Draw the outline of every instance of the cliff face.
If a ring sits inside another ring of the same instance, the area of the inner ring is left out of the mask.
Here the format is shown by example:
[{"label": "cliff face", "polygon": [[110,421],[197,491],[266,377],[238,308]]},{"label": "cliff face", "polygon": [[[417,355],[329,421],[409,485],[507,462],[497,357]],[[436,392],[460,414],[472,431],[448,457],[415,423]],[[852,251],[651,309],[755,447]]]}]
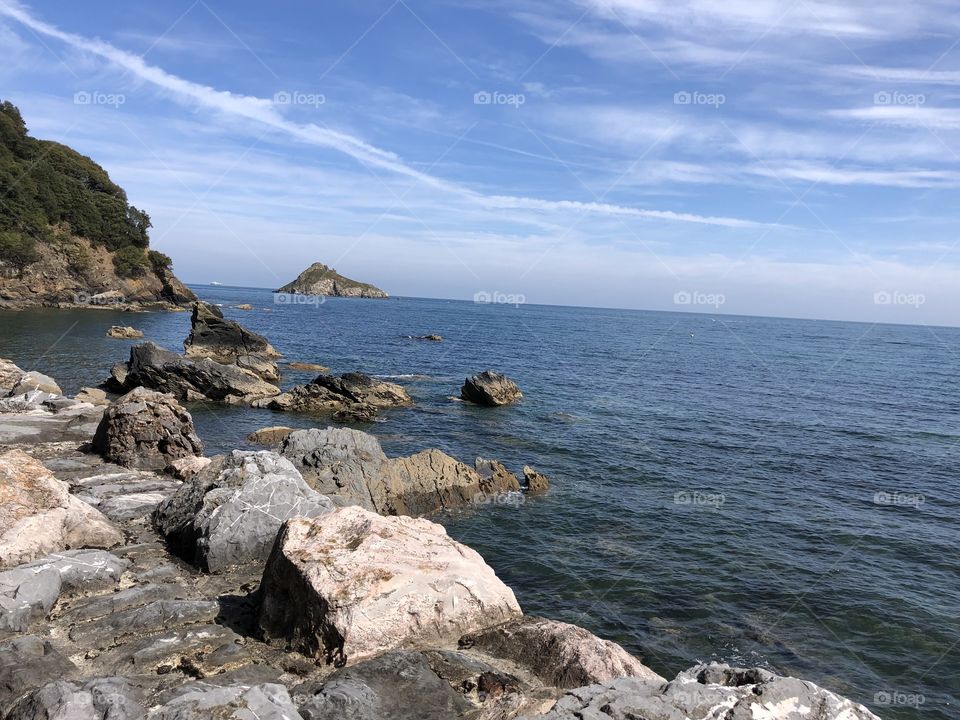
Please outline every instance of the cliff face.
[{"label": "cliff face", "polygon": [[0,102],[0,228],[0,308],[36,305],[101,305],[186,304],[197,299],[172,273],[170,257],[149,248],[150,215],[129,204],[124,190],[111,181],[106,171],[89,158],[64,145],[31,137],[17,107],[8,102]]},{"label": "cliff face", "polygon": [[280,288],[274,292],[283,293],[345,297],[355,297],[385,299],[389,297],[387,293],[371,284],[357,281],[344,277],[331,268],[321,263],[314,263],[304,271],[293,281]]}]

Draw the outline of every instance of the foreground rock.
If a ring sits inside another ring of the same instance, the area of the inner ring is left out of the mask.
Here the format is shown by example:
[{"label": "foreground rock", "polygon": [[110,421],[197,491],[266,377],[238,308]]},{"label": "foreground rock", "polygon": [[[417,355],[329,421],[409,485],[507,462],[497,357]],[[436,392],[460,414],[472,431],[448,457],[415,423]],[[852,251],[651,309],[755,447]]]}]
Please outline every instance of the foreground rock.
[{"label": "foreground rock", "polygon": [[484,406],[500,406],[514,403],[522,399],[523,395],[516,383],[502,374],[488,370],[467,378],[461,390],[462,399]]},{"label": "foreground rock", "polygon": [[680,674],[672,682],[662,684],[643,678],[626,678],[574,690],[560,700],[550,712],[537,716],[546,720],[580,720],[593,717],[614,720],[673,720],[678,717],[693,720],[714,720],[718,718],[762,720],[880,720],[864,707],[808,682],[789,677],[782,677],[760,668],[735,668],[720,664],[698,665]]},{"label": "foreground rock", "polygon": [[0,394],[7,394],[25,373],[20,367],[8,359],[0,358]]},{"label": "foreground rock", "polygon": [[384,515],[424,515],[482,502],[503,494],[521,490],[516,477],[507,471],[490,471],[480,462],[485,475],[436,449],[424,451],[408,457],[388,459],[374,436],[355,430],[343,428],[314,429],[291,432],[280,445],[280,453],[294,464],[312,486],[341,506],[356,505]]},{"label": "foreground rock", "polygon": [[233,364],[220,363],[208,358],[190,359],[148,342],[131,348],[129,362],[113,367],[110,385],[121,392],[140,386],[172,394],[180,400],[207,400],[220,401],[232,404],[250,404],[259,399],[276,395],[280,392],[280,388],[264,380],[257,374]]},{"label": "foreground rock", "polygon": [[124,539],[118,528],[98,511],[70,494],[68,486],[56,478],[40,463],[18,449],[0,455],[0,567],[9,567],[30,561],[54,551],[85,547],[108,548],[122,543]]},{"label": "foreground rock", "polygon": [[280,375],[276,362],[280,355],[263,336],[248,330],[236,322],[225,319],[218,307],[205,303],[199,302],[194,304],[191,320],[191,332],[184,343],[185,355],[190,358],[208,358],[222,364],[233,364],[252,372],[269,382],[279,382]]},{"label": "foreground rock", "polygon": [[442,526],[418,518],[385,518],[356,507],[340,509],[321,520],[295,519],[288,521],[279,534],[264,573],[258,622],[265,638],[337,665],[351,663],[395,648],[430,646],[522,615],[512,591],[500,581],[478,553],[450,539]]},{"label": "foreground rock", "polygon": [[318,517],[334,510],[331,501],[308,486],[290,462],[273,452],[236,452],[218,458],[190,479],[171,497],[160,504],[154,514],[154,525],[177,553],[202,569],[212,572],[221,572],[233,566],[266,561],[282,523],[292,517]]},{"label": "foreground rock", "polygon": [[132,327],[128,326],[111,326],[106,333],[107,337],[118,339],[135,339],[144,337],[143,332]]},{"label": "foreground rock", "polygon": [[93,439],[93,448],[106,459],[124,467],[147,469],[162,469],[179,458],[202,455],[202,444],[195,432],[191,416],[172,396],[140,387],[119,398],[106,409]]},{"label": "foreground rock", "polygon": [[38,390],[33,390],[20,395],[0,399],[0,443],[14,443],[31,444],[53,442],[88,442],[99,424],[104,409],[82,400],[72,399]]},{"label": "foreground rock", "polygon": [[38,391],[51,394],[62,395],[62,391],[54,379],[44,374],[34,371],[30,371],[22,374],[12,385],[7,395],[11,397],[34,391]]},{"label": "foreground rock", "polygon": [[283,411],[294,411],[312,413],[332,413],[348,410],[358,413],[362,411],[365,417],[385,408],[407,407],[413,404],[413,400],[402,386],[370,377],[361,373],[347,373],[340,376],[320,375],[309,384],[296,386],[288,391],[255,403],[254,406]]},{"label": "foreground rock", "polygon": [[322,296],[371,298],[384,299],[389,297],[386,292],[370,284],[352,280],[341,275],[331,268],[321,263],[314,263],[305,270],[293,281],[274,291],[280,294],[298,294]]}]

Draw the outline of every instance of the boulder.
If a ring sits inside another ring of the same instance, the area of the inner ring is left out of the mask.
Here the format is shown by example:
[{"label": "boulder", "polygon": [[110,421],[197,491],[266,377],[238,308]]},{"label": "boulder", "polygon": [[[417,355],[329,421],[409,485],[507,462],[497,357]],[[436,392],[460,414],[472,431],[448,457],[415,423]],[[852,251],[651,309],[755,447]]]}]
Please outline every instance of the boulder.
[{"label": "boulder", "polygon": [[596,717],[612,720],[673,720],[678,717],[693,720],[712,720],[717,717],[774,720],[880,720],[865,707],[808,682],[789,677],[782,677],[760,668],[733,668],[727,665],[710,664],[697,666],[681,673],[670,683],[656,683],[644,678],[623,678],[574,690],[559,700],[550,712],[536,716],[542,720],[577,720]]},{"label": "boulder", "polygon": [[514,403],[522,399],[523,395],[516,383],[502,374],[487,370],[467,378],[461,390],[462,399],[484,406],[500,406]]},{"label": "boulder", "polygon": [[310,383],[296,386],[281,394],[256,403],[256,406],[276,410],[321,413],[330,413],[360,405],[376,409],[411,406],[414,402],[402,386],[370,377],[361,373],[347,373],[339,376],[321,374]]},{"label": "boulder", "polygon": [[267,451],[253,452],[235,451],[229,455],[220,457],[185,483],[175,494],[160,504],[153,515],[154,524],[175,552],[205,570],[216,574],[234,566],[266,561],[282,523],[292,517],[318,517],[334,510],[331,501],[308,486],[291,463],[276,453]]},{"label": "boulder", "polygon": [[125,467],[145,469],[162,469],[178,458],[202,455],[202,444],[195,432],[191,416],[176,400],[173,396],[144,388],[138,387],[113,402],[105,411],[93,439],[93,449],[109,461]]},{"label": "boulder", "polygon": [[216,306],[200,302],[194,303],[191,321],[191,332],[184,343],[185,355],[190,358],[208,358],[220,363],[237,365],[253,372],[265,380],[272,382],[278,381],[280,376],[275,360],[281,356],[263,336],[248,330],[238,323],[224,318],[222,313]]},{"label": "boulder", "polygon": [[5,393],[12,389],[25,373],[24,371],[11,361],[6,359],[0,358],[0,392]]},{"label": "boulder", "polygon": [[526,491],[532,494],[539,494],[547,491],[551,485],[546,475],[539,472],[530,466],[524,466],[522,471],[526,482]]},{"label": "boulder", "polygon": [[571,624],[530,616],[526,616],[460,639],[460,647],[478,649],[491,656],[513,662],[527,669],[549,686],[570,689],[630,676],[639,677],[654,683],[667,682],[616,643],[598,638],[583,628]]},{"label": "boulder", "polygon": [[80,402],[84,402],[89,403],[95,406],[106,406],[111,403],[105,391],[98,388],[82,387],[80,391],[75,395],[74,399]]},{"label": "boulder", "polygon": [[136,339],[144,337],[144,332],[129,326],[111,326],[107,331],[106,336],[111,338],[120,339]]},{"label": "boulder", "polygon": [[19,702],[7,716],[7,720],[92,720],[96,719],[111,720],[140,720],[148,715],[141,699],[139,691],[124,678],[98,678],[84,683],[75,681],[55,680],[31,692]]},{"label": "boulder", "polygon": [[206,457],[196,456],[188,456],[172,461],[166,469],[166,473],[179,480],[187,480],[191,478],[211,463],[211,459]]},{"label": "boulder", "polygon": [[25,373],[14,383],[9,391],[8,395],[12,397],[32,391],[40,391],[56,395],[62,395],[62,391],[54,379],[36,371],[31,371]]},{"label": "boulder", "polygon": [[[0,643],[0,717],[8,718],[8,713],[27,695],[35,688],[55,680],[73,677],[79,673],[78,668],[55,649],[49,641],[33,635],[19,637]],[[29,720],[37,720],[39,716],[32,716]]]},{"label": "boulder", "polygon": [[189,689],[163,705],[152,709],[146,717],[150,720],[250,720],[299,720],[300,716],[285,687],[279,684],[268,683],[256,685],[232,685],[221,687],[197,687]]},{"label": "boulder", "polygon": [[274,446],[282,442],[288,435],[294,431],[293,428],[285,426],[270,426],[254,431],[247,436],[246,440],[251,443]]},{"label": "boulder", "polygon": [[57,479],[39,462],[20,450],[13,450],[0,455],[0,567],[11,567],[59,550],[88,547],[107,548],[121,544],[124,539],[118,528],[98,511],[70,494],[67,484]]},{"label": "boulder", "polygon": [[189,359],[148,342],[131,348],[129,362],[111,370],[112,386],[125,390],[140,386],[173,394],[179,399],[205,399],[237,404],[249,404],[257,399],[277,395],[281,389],[257,375],[234,364],[224,364],[208,358]]},{"label": "boulder", "polygon": [[338,510],[320,520],[299,518],[287,521],[278,536],[263,576],[258,622],[265,640],[338,665],[353,663],[393,649],[439,644],[522,615],[512,590],[499,580],[477,552],[450,539],[443,527],[427,520],[402,517],[385,518],[355,506]]}]

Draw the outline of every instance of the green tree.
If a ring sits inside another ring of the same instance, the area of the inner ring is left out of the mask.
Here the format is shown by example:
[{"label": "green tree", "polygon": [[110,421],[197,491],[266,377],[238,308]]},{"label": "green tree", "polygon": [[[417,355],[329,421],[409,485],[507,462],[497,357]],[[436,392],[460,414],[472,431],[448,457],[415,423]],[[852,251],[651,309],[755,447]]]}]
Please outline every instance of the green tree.
[{"label": "green tree", "polygon": [[132,278],[141,277],[147,273],[150,267],[147,257],[143,249],[135,246],[127,246],[118,250],[114,253],[113,262],[115,270],[119,276]]},{"label": "green tree", "polygon": [[0,260],[12,266],[21,272],[26,267],[39,259],[39,253],[36,247],[36,241],[31,237],[11,232],[2,232],[0,236]]}]

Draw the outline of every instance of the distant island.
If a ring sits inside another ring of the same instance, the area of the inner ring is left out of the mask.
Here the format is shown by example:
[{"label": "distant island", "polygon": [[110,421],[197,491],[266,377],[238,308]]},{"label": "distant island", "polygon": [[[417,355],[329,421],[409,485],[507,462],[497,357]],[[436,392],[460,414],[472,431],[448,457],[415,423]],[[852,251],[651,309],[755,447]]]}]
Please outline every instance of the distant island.
[{"label": "distant island", "polygon": [[18,108],[9,102],[0,102],[0,185],[5,189],[0,209],[0,308],[42,305],[63,306],[133,306],[153,305],[182,306],[197,299],[173,274],[171,258],[149,247],[150,216],[129,203],[124,189],[113,183],[104,169],[89,158],[64,145],[31,137]]},{"label": "distant island", "polygon": [[344,297],[354,297],[384,299],[390,297],[387,293],[373,285],[344,277],[325,264],[317,262],[305,270],[293,281],[274,291],[280,293]]}]

